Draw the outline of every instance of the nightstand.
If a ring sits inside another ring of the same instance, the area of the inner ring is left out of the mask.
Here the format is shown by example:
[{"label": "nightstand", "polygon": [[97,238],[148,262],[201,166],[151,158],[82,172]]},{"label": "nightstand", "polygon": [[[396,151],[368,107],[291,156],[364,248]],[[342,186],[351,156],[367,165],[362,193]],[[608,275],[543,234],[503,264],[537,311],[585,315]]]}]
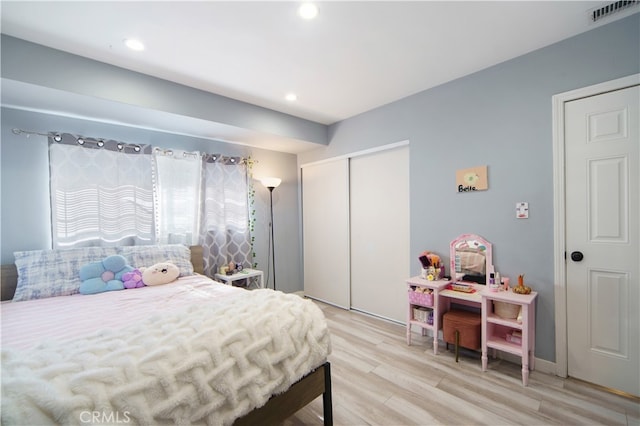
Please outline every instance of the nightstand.
[{"label": "nightstand", "polygon": [[259,288],[264,288],[264,282],[263,271],[252,269],[247,268],[235,273],[231,275],[217,274],[214,275],[215,279],[223,283],[228,285],[232,285],[234,281],[251,278],[258,277],[259,279]]}]

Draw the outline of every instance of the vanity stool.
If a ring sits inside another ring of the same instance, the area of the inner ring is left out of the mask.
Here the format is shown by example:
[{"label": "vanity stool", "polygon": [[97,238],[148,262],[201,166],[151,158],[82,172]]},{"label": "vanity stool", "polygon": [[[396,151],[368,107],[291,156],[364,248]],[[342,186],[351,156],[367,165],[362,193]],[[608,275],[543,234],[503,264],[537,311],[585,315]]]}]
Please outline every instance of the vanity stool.
[{"label": "vanity stool", "polygon": [[458,362],[459,350],[459,346],[473,350],[477,350],[481,348],[481,314],[462,310],[452,310],[443,314],[443,337],[447,345],[450,343],[455,345],[455,354],[456,362]]}]

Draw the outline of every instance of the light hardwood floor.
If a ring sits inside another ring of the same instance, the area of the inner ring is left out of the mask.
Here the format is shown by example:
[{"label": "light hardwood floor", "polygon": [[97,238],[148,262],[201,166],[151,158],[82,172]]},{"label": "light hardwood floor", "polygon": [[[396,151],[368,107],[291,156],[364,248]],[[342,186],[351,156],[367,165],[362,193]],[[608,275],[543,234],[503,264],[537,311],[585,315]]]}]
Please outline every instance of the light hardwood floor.
[{"label": "light hardwood floor", "polygon": [[[601,425],[640,425],[640,401],[612,394],[578,381],[532,371],[527,388],[522,386],[520,365],[497,359],[490,359],[487,372],[482,372],[478,352],[465,352],[456,364],[452,348],[447,352],[443,343],[437,356],[432,353],[432,339],[414,333],[411,347],[406,344],[405,327],[366,315],[316,302],[323,310],[329,325],[332,341],[332,353],[329,358],[332,370],[333,415],[335,425]],[[322,425],[322,399],[318,398],[285,422],[285,426]]]}]

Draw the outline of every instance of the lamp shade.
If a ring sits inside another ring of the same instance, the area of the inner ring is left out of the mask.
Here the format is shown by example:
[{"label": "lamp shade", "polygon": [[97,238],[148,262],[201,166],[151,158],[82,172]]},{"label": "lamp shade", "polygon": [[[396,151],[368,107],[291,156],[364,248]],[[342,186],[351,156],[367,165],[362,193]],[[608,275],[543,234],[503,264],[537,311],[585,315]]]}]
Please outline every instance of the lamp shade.
[{"label": "lamp shade", "polygon": [[266,187],[269,188],[275,188],[279,186],[281,182],[281,178],[271,177],[266,177],[261,179],[261,183]]}]

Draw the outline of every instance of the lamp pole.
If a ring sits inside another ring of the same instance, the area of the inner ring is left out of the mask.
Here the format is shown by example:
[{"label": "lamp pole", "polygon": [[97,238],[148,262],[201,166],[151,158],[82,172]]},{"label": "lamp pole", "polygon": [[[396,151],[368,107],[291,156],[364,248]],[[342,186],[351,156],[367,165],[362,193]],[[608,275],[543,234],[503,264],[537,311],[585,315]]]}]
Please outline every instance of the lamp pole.
[{"label": "lamp pole", "polygon": [[274,234],[273,211],[273,191],[275,188],[274,186],[270,186],[266,188],[268,188],[270,192],[270,210],[271,224],[270,222],[271,228],[271,244],[272,260],[273,280],[273,284],[274,292],[276,289],[276,281],[275,258],[275,249]]},{"label": "lamp pole", "polygon": [[273,286],[274,292],[276,289],[276,281],[275,258],[275,242],[274,238],[273,207],[273,190],[281,184],[281,178],[267,177],[262,179],[261,180],[262,184],[269,190],[270,194],[270,200],[271,236],[270,240],[271,242],[270,247],[272,259],[273,281]]}]

